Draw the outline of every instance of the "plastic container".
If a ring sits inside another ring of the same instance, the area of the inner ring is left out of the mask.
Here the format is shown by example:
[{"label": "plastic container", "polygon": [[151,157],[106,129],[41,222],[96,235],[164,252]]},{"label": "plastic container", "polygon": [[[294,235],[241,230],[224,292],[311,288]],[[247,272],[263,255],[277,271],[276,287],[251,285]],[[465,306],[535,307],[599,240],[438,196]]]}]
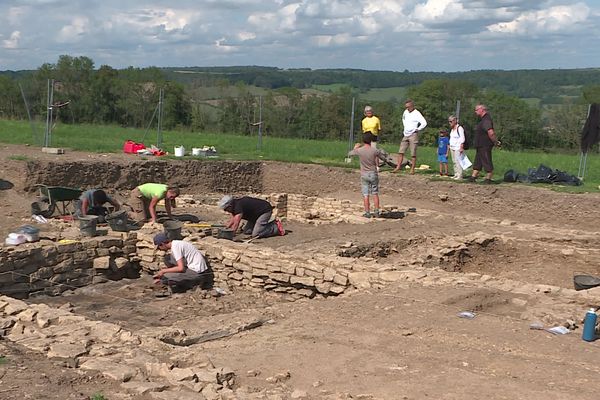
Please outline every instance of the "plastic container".
[{"label": "plastic container", "polygon": [[96,231],[98,220],[98,216],[89,215],[79,217],[80,231],[83,236],[89,236],[91,237],[96,236],[97,232]]},{"label": "plastic container", "polygon": [[219,228],[218,231],[217,237],[221,239],[224,239],[233,240],[234,236],[234,232],[232,229],[226,228]]},{"label": "plastic container", "polygon": [[126,210],[120,210],[109,214],[104,217],[113,231],[124,232],[129,231],[127,223],[128,217]]},{"label": "plastic container", "polygon": [[181,240],[182,236],[181,232],[184,224],[180,221],[174,220],[168,220],[163,223],[164,232],[170,240]]},{"label": "plastic container", "polygon": [[595,332],[597,317],[595,310],[591,307],[586,314],[584,321],[584,325],[583,329],[582,340],[590,342],[596,340],[596,334]]},{"label": "plastic container", "polygon": [[195,156],[200,156],[202,153],[202,148],[194,148],[196,147],[192,148],[192,155]]},{"label": "plastic container", "polygon": [[183,157],[185,154],[185,147],[183,146],[176,146],[174,149],[174,153],[176,157]]}]

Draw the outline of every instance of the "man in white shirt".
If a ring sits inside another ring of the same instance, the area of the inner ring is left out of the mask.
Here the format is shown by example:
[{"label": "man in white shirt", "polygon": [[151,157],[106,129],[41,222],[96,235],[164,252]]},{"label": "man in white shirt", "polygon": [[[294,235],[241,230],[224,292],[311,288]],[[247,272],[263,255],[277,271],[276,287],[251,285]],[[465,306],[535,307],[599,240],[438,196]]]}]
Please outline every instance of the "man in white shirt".
[{"label": "man in white shirt", "polygon": [[188,242],[180,240],[170,240],[165,233],[161,232],[154,236],[154,243],[158,249],[165,251],[171,251],[171,255],[165,256],[165,261],[166,267],[159,270],[154,276],[157,283],[161,283],[171,288],[175,287],[179,289],[185,290],[196,285],[208,283],[213,276],[204,257],[200,251],[192,244]]},{"label": "man in white shirt", "polygon": [[411,154],[411,168],[410,173],[414,175],[414,171],[416,163],[416,154],[419,141],[419,133],[427,126],[427,122],[419,111],[415,108],[413,100],[409,99],[405,102],[405,109],[402,118],[404,129],[403,134],[403,138],[400,145],[398,161],[397,167],[393,170],[396,172],[400,170],[404,158],[404,154],[407,149],[410,148]]}]

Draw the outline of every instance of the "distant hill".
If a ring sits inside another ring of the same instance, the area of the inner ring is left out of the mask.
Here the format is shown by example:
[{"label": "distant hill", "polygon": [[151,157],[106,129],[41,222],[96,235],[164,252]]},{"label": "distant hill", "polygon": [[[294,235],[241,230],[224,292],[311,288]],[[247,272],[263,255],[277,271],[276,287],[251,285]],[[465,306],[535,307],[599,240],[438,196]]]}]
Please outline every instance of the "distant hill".
[{"label": "distant hill", "polygon": [[565,97],[578,97],[582,87],[588,85],[600,85],[600,68],[586,69],[518,70],[509,71],[499,70],[483,70],[445,73],[443,72],[375,71],[356,69],[284,69],[273,67],[247,66],[233,66],[231,67],[207,67],[161,68],[168,78],[186,84],[198,84],[209,87],[219,81],[227,80],[231,83],[242,82],[246,84],[270,89],[282,87],[310,88],[319,85],[344,84],[363,91],[398,87],[402,88],[419,84],[425,80],[438,79],[454,79],[472,82],[482,89],[493,89],[523,98],[538,98],[543,103],[562,103]]}]

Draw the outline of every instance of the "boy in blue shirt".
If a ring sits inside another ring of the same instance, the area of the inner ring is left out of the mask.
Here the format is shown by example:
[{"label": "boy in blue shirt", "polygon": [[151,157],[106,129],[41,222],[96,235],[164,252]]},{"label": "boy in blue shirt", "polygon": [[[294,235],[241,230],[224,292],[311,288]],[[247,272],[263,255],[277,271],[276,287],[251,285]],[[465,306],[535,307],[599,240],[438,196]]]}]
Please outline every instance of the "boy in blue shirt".
[{"label": "boy in blue shirt", "polygon": [[444,129],[439,131],[438,146],[438,152],[437,150],[439,164],[439,168],[440,176],[448,176],[448,164],[449,146],[449,142],[448,131]]}]

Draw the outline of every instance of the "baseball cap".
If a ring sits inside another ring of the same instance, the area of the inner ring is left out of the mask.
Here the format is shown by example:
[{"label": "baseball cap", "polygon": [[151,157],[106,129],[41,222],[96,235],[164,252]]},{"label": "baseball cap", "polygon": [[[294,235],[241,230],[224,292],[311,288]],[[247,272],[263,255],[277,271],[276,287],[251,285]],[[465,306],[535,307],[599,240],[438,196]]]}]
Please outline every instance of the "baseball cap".
[{"label": "baseball cap", "polygon": [[167,236],[164,232],[159,232],[161,233],[156,234],[153,239],[154,245],[159,246],[167,242],[169,242],[169,238]]}]

